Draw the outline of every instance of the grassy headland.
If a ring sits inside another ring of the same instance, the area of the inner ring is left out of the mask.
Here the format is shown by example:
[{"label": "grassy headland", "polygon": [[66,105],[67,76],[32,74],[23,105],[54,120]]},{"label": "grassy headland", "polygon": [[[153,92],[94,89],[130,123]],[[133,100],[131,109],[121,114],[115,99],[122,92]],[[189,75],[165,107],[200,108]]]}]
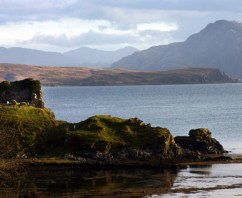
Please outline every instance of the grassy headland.
[{"label": "grassy headland", "polygon": [[40,80],[43,85],[48,86],[92,86],[109,85],[107,86],[116,85],[155,85],[178,84],[195,84],[218,83],[226,83],[239,82],[231,78],[219,70],[218,69],[204,68],[192,68],[178,69],[163,71],[139,71],[123,69],[94,69],[78,67],[55,67],[22,65],[14,64],[8,64],[0,63],[0,81],[11,80],[21,80],[27,78],[32,78]]},{"label": "grassy headland", "polygon": [[106,115],[94,116],[84,121],[75,124],[62,121],[55,120],[54,114],[48,108],[38,108],[31,106],[22,106],[2,105],[0,108],[0,121],[1,125],[0,136],[0,155],[3,157],[17,157],[21,158],[21,156],[36,157],[46,156],[50,157],[57,156],[64,156],[69,153],[72,155],[93,158],[93,155],[97,155],[96,158],[109,158],[112,162],[113,156],[121,158],[123,154],[125,158],[133,159],[137,152],[136,159],[140,155],[161,155],[165,158],[172,158],[180,151],[168,129],[164,128],[156,127],[155,128],[145,124],[140,120],[136,118],[127,119],[123,119]]},{"label": "grassy headland", "polygon": [[56,159],[56,162],[59,163],[57,159],[68,162],[68,160],[75,161],[81,164],[96,164],[119,165],[154,166],[161,166],[180,161],[184,159],[197,160],[205,159],[205,154],[215,154],[224,152],[223,147],[214,139],[210,136],[206,136],[208,129],[198,129],[200,133],[192,133],[192,137],[178,137],[174,138],[167,128],[155,127],[150,126],[150,124],[146,124],[137,118],[123,119],[106,115],[93,116],[84,121],[77,123],[71,123],[56,120],[54,115],[48,108],[38,108],[31,106],[7,105],[0,105],[0,157],[3,158],[35,159],[48,158]]}]

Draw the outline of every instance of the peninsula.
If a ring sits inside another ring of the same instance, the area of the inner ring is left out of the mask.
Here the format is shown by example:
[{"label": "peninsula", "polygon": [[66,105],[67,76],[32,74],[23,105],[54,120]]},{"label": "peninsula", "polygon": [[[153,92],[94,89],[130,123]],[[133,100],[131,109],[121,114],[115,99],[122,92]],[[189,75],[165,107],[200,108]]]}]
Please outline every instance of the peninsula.
[{"label": "peninsula", "polygon": [[95,69],[75,67],[58,67],[40,66],[36,66],[13,64],[8,64],[0,63],[0,81],[11,81],[22,80],[26,78],[30,78],[36,79],[41,81],[42,85],[47,86],[107,86],[138,85],[153,85],[188,84],[198,84],[221,83],[227,83],[240,82],[237,80],[231,78],[221,71],[217,69],[201,68],[188,68],[171,70],[161,71],[142,71],[122,69]]}]

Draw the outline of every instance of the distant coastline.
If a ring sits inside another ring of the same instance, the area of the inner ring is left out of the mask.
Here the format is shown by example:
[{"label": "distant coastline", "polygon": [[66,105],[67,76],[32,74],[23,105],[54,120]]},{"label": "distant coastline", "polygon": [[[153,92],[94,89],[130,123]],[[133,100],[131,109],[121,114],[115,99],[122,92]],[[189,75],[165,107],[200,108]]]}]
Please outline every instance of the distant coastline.
[{"label": "distant coastline", "polygon": [[26,78],[30,78],[37,79],[41,81],[42,85],[47,86],[111,86],[134,85],[161,85],[184,84],[205,84],[228,83],[236,83],[241,82],[240,80],[231,78],[219,69],[205,68],[190,68],[178,69],[162,71],[139,71],[120,69],[94,69],[78,67],[61,67],[39,66],[35,66],[15,64],[1,63],[0,66],[0,81],[12,81],[21,80]]}]

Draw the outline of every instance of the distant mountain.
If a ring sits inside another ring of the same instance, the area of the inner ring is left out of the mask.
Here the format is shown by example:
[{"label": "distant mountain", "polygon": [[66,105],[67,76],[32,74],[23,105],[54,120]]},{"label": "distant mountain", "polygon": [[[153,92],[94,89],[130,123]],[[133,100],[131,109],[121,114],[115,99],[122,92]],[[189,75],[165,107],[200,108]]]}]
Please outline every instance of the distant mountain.
[{"label": "distant mountain", "polygon": [[204,69],[197,68],[183,69],[179,69],[167,71],[156,71],[152,72],[142,71],[122,70],[100,69],[95,69],[76,67],[47,67],[23,65],[11,64],[0,64],[0,82],[6,80],[10,81],[21,80],[27,78],[32,78],[40,80],[43,85],[48,86],[68,85],[73,86],[80,86],[121,85],[140,85],[183,84],[194,84],[217,83],[226,83],[237,82],[229,77],[218,69]]},{"label": "distant mountain", "polygon": [[52,52],[47,52],[39,50],[15,47],[13,48],[7,48],[1,47],[0,50],[0,62],[5,63],[24,64],[37,65],[48,66],[46,65],[57,66],[62,66],[66,65],[71,64],[72,60],[72,59],[60,53]]},{"label": "distant mountain", "polygon": [[50,66],[81,66],[97,68],[98,67],[106,67],[110,66],[113,62],[117,61],[123,57],[131,54],[135,51],[137,51],[137,49],[129,47],[123,48],[116,51],[105,51],[88,48],[81,48],[64,53],[48,52],[44,51],[17,47],[13,48],[8,48],[0,47],[0,63],[27,64],[31,65]]},{"label": "distant mountain", "polygon": [[198,33],[190,36],[185,42],[175,43],[153,47],[149,48],[149,49],[137,52],[132,55],[125,57],[111,66],[113,68],[124,68],[138,70],[163,70],[179,68],[190,67],[219,68],[232,77],[242,78],[242,23],[232,21],[220,20],[206,26],[205,28]]},{"label": "distant mountain", "polygon": [[79,62],[86,66],[97,67],[109,66],[113,63],[119,60],[124,57],[132,54],[138,50],[136,48],[128,47],[123,48],[115,51],[107,51],[94,49],[85,47],[81,47],[81,48],[76,49],[65,53],[63,54],[69,57],[73,58]]}]

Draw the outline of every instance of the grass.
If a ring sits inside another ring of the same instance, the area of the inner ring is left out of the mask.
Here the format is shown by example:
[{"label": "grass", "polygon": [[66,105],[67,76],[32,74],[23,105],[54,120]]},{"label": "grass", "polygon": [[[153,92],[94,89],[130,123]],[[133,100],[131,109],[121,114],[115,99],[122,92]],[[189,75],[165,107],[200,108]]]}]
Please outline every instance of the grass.
[{"label": "grass", "polygon": [[[55,119],[54,114],[46,108],[37,108],[30,106],[12,106],[0,105],[0,147],[1,149],[0,154],[7,156],[23,152],[23,153],[27,152],[31,152],[36,142],[36,138],[42,133],[51,128],[55,127],[59,123]],[[7,144],[13,147],[11,148],[7,148]]]},{"label": "grass", "polygon": [[75,150],[88,149],[99,150],[102,152],[109,152],[110,149],[114,149],[115,147],[122,148],[126,148],[128,147],[136,149],[140,149],[157,150],[161,149],[164,144],[168,139],[168,147],[170,143],[172,143],[173,139],[168,129],[164,128],[153,128],[148,125],[146,125],[140,120],[136,118],[128,119],[123,119],[106,115],[97,115],[99,116],[94,116],[82,122],[76,124],[76,129],[68,131],[69,137],[69,143],[75,147],[79,148]]},{"label": "grass", "polygon": [[145,124],[140,120],[136,118],[124,119],[107,115],[100,115],[91,117],[84,121],[73,124],[63,121],[56,121],[53,113],[49,110],[45,108],[38,108],[31,106],[12,106],[0,105],[0,157],[13,157],[25,154],[32,156],[63,156],[67,153],[72,153],[80,156],[85,151],[110,153],[115,150],[126,149],[148,150],[157,153],[163,153],[167,151],[174,142],[173,138],[168,129],[156,127],[155,128]]}]

